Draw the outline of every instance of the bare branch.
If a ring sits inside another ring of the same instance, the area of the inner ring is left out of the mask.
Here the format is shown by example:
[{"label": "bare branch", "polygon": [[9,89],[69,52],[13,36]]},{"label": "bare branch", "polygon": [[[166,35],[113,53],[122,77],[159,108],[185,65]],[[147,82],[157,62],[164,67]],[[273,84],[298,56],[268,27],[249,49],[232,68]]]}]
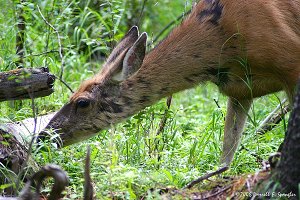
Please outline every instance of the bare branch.
[{"label": "bare branch", "polygon": [[90,200],[94,199],[94,193],[93,189],[92,180],[90,176],[90,150],[90,146],[88,146],[87,151],[85,163],[84,180],[85,178],[84,185],[84,200]]},{"label": "bare branch", "polygon": [[188,11],[179,16],[174,20],[172,21],[159,32],[157,36],[153,39],[152,43],[156,43],[159,39],[165,32],[166,31],[170,28],[176,23],[191,12],[191,10]]},{"label": "bare branch", "polygon": [[63,52],[62,44],[61,43],[61,39],[60,35],[58,31],[52,24],[48,22],[42,13],[39,6],[37,4],[37,7],[38,11],[42,18],[45,23],[56,33],[58,41],[59,49],[59,54],[61,61],[61,69],[60,78],[62,77],[64,70],[64,57],[62,52]]},{"label": "bare branch", "polygon": [[143,2],[139,17],[137,22],[137,26],[139,26],[142,18],[143,16],[144,11],[147,1],[148,0],[143,0]]},{"label": "bare branch", "polygon": [[[164,114],[160,121],[159,128],[156,133],[156,136],[159,136],[163,131],[164,133],[164,131],[166,124],[166,123],[168,119],[168,112],[169,112],[172,100],[172,95],[167,98],[167,107],[164,112]],[[156,141],[155,142],[155,149],[158,150],[159,140],[158,140]],[[158,154],[158,160],[162,159],[161,158],[160,154],[159,156]],[[163,149],[165,144],[165,142],[163,145]]]},{"label": "bare branch", "polygon": [[59,51],[55,50],[49,50],[51,51],[41,52],[43,53],[31,54],[27,55],[22,58],[24,58],[36,56],[47,55],[45,54],[55,53],[59,53]]},{"label": "bare branch", "polygon": [[57,29],[50,23],[48,22],[42,13],[38,5],[37,7],[39,12],[44,22],[56,33],[58,41],[59,49],[59,54],[61,61],[61,71],[58,79],[73,93],[74,93],[74,92],[68,84],[64,81],[62,77],[64,72],[64,61],[63,50],[61,42],[61,38],[59,33]]},{"label": "bare branch", "polygon": [[264,134],[269,131],[273,129],[277,124],[279,124],[285,115],[286,114],[291,110],[289,105],[287,99],[284,99],[262,122],[257,130],[257,133],[260,134]]},{"label": "bare branch", "polygon": [[[23,16],[24,12],[23,8],[24,7],[21,6],[17,7],[17,26],[18,30],[16,36],[16,53],[19,57],[18,61],[16,63],[18,67],[22,67],[24,63],[23,64],[24,52],[25,32],[26,25],[25,21],[25,17]],[[21,5],[25,2],[22,0],[20,2]]]},{"label": "bare branch", "polygon": [[201,182],[202,181],[207,179],[211,177],[222,173],[226,171],[227,169],[228,171],[228,167],[226,166],[221,168],[220,168],[217,170],[213,172],[205,174],[206,175],[202,176],[186,185],[184,188],[190,189],[191,188],[195,185]]},{"label": "bare branch", "polygon": [[29,94],[31,98],[31,103],[33,115],[34,122],[34,126],[31,139],[28,149],[25,161],[22,164],[21,170],[19,174],[18,175],[17,183],[16,184],[16,188],[19,188],[19,185],[21,181],[21,177],[23,173],[24,170],[26,170],[28,162],[30,158],[32,150],[33,145],[36,138],[36,134],[37,120],[36,108],[35,106],[34,97],[32,93],[29,93]]}]

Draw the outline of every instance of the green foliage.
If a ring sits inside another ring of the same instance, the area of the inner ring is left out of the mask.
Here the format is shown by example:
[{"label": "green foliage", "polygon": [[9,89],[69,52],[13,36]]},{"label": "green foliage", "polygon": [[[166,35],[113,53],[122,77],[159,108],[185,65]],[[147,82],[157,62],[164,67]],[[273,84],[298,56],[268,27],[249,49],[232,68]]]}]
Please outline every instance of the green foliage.
[{"label": "green foliage", "polygon": [[[98,199],[109,199],[113,197],[121,199],[135,199],[149,193],[149,199],[158,199],[159,195],[154,192],[150,194],[148,189],[169,186],[182,187],[187,183],[209,170],[217,169],[221,150],[224,124],[224,117],[226,113],[226,98],[220,94],[215,86],[208,84],[174,95],[171,109],[166,112],[165,99],[133,116],[125,122],[114,127],[107,131],[103,131],[97,136],[87,141],[58,150],[52,144],[47,145],[47,151],[34,150],[33,157],[41,165],[52,163],[58,164],[68,173],[70,180],[66,199],[80,199],[83,189],[83,165],[87,145],[91,145],[91,175],[94,181]],[[0,71],[12,69],[16,67],[15,63],[18,59],[15,53],[15,39],[17,32],[15,10],[22,7],[26,21],[25,50],[24,67],[48,67],[52,73],[59,77],[63,66],[64,72],[62,77],[74,90],[84,80],[95,74],[100,68],[104,58],[133,23],[139,23],[141,31],[147,31],[150,37],[155,36],[170,22],[186,11],[191,7],[192,0],[183,1],[177,0],[146,1],[140,0],[128,1],[114,0],[80,1],[76,0],[62,1],[51,0],[37,1],[30,1],[20,4],[15,1],[0,0]],[[270,132],[264,135],[256,135],[255,131],[258,125],[279,102],[278,98],[283,94],[275,94],[256,100],[250,114],[247,128],[244,133],[242,141],[244,148],[240,148],[236,155],[229,174],[238,174],[244,172],[251,172],[261,167],[257,157],[266,159],[270,153],[276,150],[283,136],[285,127],[283,123]],[[34,100],[39,116],[59,109],[67,100],[71,93],[58,79],[55,85],[55,93],[48,97]],[[1,122],[16,121],[33,116],[30,99],[17,104],[9,102],[1,103]],[[165,112],[168,119],[164,130],[157,135],[160,122]],[[60,41],[62,46],[63,60],[59,57]],[[142,4],[146,2],[144,11],[141,15]],[[52,25],[56,30],[51,29],[47,23]],[[218,102],[220,108],[215,104],[214,99]],[[45,17],[47,24],[43,19],[41,13]],[[0,190],[7,186],[1,185]],[[59,33],[59,40],[55,30]],[[1,172],[4,173],[1,165]]]}]

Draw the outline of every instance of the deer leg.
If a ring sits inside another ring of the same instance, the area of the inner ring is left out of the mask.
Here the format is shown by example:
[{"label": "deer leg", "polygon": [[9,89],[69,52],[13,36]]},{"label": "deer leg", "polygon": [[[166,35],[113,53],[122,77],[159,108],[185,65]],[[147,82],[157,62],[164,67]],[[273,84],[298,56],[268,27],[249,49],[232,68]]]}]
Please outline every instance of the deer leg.
[{"label": "deer leg", "polygon": [[223,149],[221,159],[221,164],[229,167],[232,161],[236,150],[239,144],[243,129],[247,118],[247,114],[249,110],[252,103],[252,100],[237,100],[230,97],[228,101],[227,108],[227,112],[225,122],[225,127],[223,145]]}]

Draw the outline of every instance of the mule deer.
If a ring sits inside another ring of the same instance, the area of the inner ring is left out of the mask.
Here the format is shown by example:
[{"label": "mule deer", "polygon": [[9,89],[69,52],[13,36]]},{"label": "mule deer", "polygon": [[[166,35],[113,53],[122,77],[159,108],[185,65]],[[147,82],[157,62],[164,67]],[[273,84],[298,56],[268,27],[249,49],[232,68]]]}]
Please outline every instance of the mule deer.
[{"label": "mule deer", "polygon": [[[139,36],[137,27],[133,27],[125,36],[112,52],[100,72],[92,78],[82,83],[78,90],[71,96],[70,100],[53,118],[46,127],[56,130],[60,135],[64,145],[68,145],[88,138],[134,114],[164,97],[208,81],[215,83],[221,92],[229,97],[228,101],[224,135],[223,151],[221,161],[226,166],[230,165],[238,145],[252,100],[257,97],[283,90],[287,93],[288,98],[292,100],[294,90],[300,71],[300,0],[281,1],[277,0],[268,1],[258,0],[201,0],[193,9],[190,15],[159,44],[149,53],[145,54],[147,34],[143,33]],[[46,133],[42,132],[40,137],[44,137]]]}]

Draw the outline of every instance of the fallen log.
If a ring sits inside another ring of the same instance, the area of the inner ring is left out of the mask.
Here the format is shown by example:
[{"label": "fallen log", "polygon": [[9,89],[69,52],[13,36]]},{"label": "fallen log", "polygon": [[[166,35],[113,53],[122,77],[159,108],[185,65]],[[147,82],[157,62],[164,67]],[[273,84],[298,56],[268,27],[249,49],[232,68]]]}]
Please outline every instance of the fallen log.
[{"label": "fallen log", "polygon": [[1,134],[6,133],[10,134],[15,137],[18,142],[27,147],[28,147],[28,144],[31,140],[34,134],[36,134],[43,130],[55,113],[50,113],[50,114],[39,116],[35,119],[33,118],[29,118],[21,121],[8,123],[2,124],[0,124],[0,132]]},{"label": "fallen log", "polygon": [[13,100],[18,100],[34,98],[47,96],[54,92],[53,85],[55,80],[55,76],[50,73],[49,72],[48,68],[43,67],[41,68],[22,68],[9,71],[5,72],[0,72],[0,101]]},{"label": "fallen log", "polygon": [[[2,189],[4,189],[4,194],[9,195],[16,195],[17,192],[11,183],[16,183],[20,177],[27,176],[33,173],[38,167],[34,160],[33,161],[30,157],[27,161],[29,145],[33,137],[47,125],[49,121],[55,113],[52,113],[47,115],[38,117],[36,119],[32,118],[29,118],[22,121],[2,124],[0,124],[0,166],[2,167],[2,171],[0,174],[0,185],[2,185]],[[31,166],[26,170],[26,174],[24,174],[23,166]]]}]

